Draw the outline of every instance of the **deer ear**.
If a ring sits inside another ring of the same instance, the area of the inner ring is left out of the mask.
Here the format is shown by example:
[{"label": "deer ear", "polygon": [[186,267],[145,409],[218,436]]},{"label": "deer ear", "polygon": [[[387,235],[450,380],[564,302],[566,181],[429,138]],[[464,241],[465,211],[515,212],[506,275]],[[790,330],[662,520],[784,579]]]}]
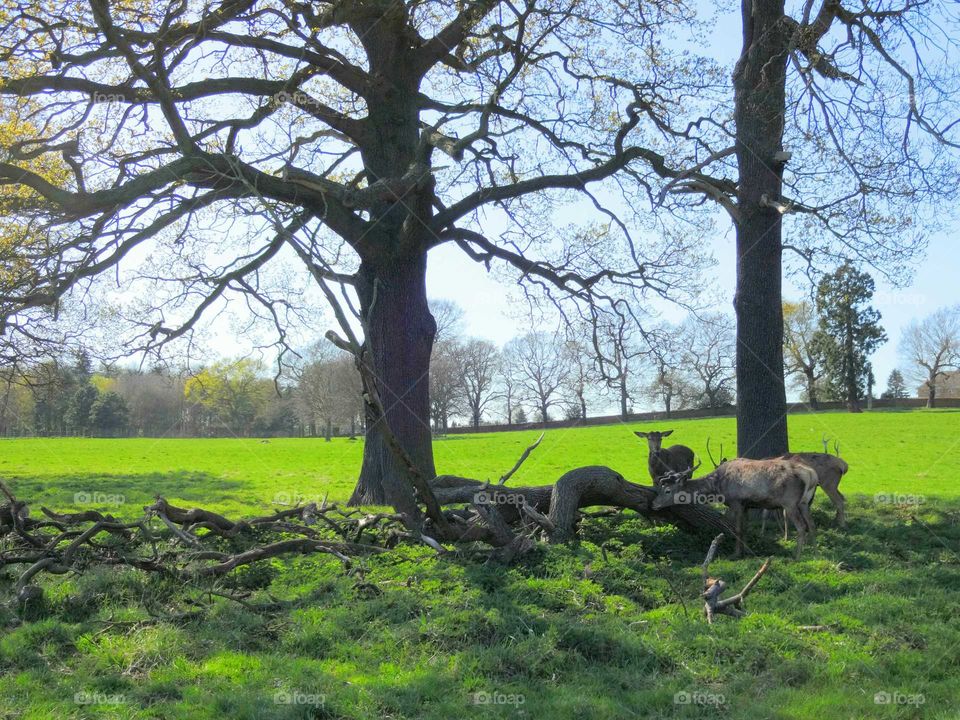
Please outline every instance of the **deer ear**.
[{"label": "deer ear", "polygon": [[646,432],[635,431],[634,434],[639,437],[642,438],[647,438],[647,436],[648,436]]},{"label": "deer ear", "polygon": [[670,430],[668,430],[661,433],[661,436],[665,437],[671,435],[673,431],[672,429]]}]

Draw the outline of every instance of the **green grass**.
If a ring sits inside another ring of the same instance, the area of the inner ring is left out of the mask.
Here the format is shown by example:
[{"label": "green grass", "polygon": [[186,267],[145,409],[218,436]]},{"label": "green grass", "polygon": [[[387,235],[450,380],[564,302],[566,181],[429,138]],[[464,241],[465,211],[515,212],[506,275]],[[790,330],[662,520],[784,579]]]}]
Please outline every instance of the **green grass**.
[{"label": "green grass", "polygon": [[[848,530],[831,528],[832,510],[824,497],[817,498],[818,545],[795,561],[792,543],[752,534],[753,556],[734,562],[724,550],[712,570],[737,587],[756,571],[759,556],[774,555],[774,566],[748,601],[749,617],[707,625],[699,613],[699,564],[711,539],[648,523],[634,515],[584,521],[578,544],[540,547],[513,567],[485,564],[463,554],[438,559],[426,547],[405,547],[363,563],[363,584],[329,557],[299,556],[241,571],[222,582],[224,589],[249,589],[251,602],[286,601],[283,612],[266,613],[131,570],[92,568],[80,575],[46,578],[47,605],[36,618],[19,624],[8,606],[0,610],[0,718],[695,718],[956,718],[960,713],[960,616],[956,611],[960,579],[960,411],[791,415],[793,449],[819,449],[823,433],[838,439],[852,469],[840,487],[848,498]],[[156,494],[236,515],[255,514],[291,497],[344,499],[353,486],[363,446],[343,440],[38,440],[0,440],[0,476],[32,504],[76,509],[75,493],[122,495],[124,503],[110,510],[133,516]],[[635,481],[646,482],[645,449],[630,431],[664,425],[638,424],[551,431],[510,484],[551,483],[568,468],[586,464],[607,464]],[[435,443],[438,471],[484,478],[498,478],[537,433],[450,436]],[[707,435],[734,455],[733,419],[670,422],[676,440],[703,454]],[[0,570],[0,597],[8,597],[15,574]],[[913,503],[889,503],[877,494],[912,496]],[[877,692],[912,702],[876,704]],[[475,704],[490,695],[523,703]],[[676,703],[677,692],[707,703]],[[803,630],[810,625],[828,625],[828,631]]]}]

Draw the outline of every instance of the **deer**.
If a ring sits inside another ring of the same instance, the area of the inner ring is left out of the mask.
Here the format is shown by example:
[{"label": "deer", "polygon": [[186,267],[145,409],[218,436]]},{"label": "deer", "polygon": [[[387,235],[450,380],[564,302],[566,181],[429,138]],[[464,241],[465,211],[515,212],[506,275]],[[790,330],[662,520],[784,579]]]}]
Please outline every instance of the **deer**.
[{"label": "deer", "polygon": [[839,490],[839,484],[843,476],[849,469],[849,464],[839,456],[839,441],[834,441],[834,450],[835,454],[831,454],[828,449],[829,438],[824,434],[822,441],[824,452],[809,452],[793,453],[782,456],[786,459],[802,462],[812,467],[818,476],[820,486],[825,492],[836,509],[835,524],[841,527],[846,527],[845,512],[845,499]]},{"label": "deer", "polygon": [[662,448],[662,439],[672,434],[673,429],[661,432],[655,431],[645,432],[635,431],[634,435],[647,440],[649,452],[648,457],[648,470],[655,486],[659,485],[660,479],[670,473],[681,472],[688,473],[688,477],[692,476],[694,469],[694,453],[690,448],[683,445],[674,445],[668,448]]},{"label": "deer", "polygon": [[806,464],[782,458],[755,460],[739,458],[720,463],[716,469],[701,478],[691,479],[682,472],[673,472],[662,479],[652,504],[652,509],[657,510],[674,505],[713,500],[727,505],[729,517],[736,536],[736,556],[742,555],[746,508],[782,509],[798,533],[796,554],[798,558],[809,536],[812,543],[815,537],[815,527],[809,506],[818,483],[817,473]]},{"label": "deer", "polygon": [[[804,463],[812,468],[818,475],[818,486],[822,488],[836,509],[835,524],[840,527],[846,527],[845,512],[845,498],[839,490],[839,482],[850,467],[839,455],[839,440],[833,443],[834,454],[830,453],[828,447],[829,439],[825,434],[821,441],[824,448],[824,453],[812,452],[788,453],[779,458]],[[715,469],[727,461],[723,454],[723,444],[720,445],[720,459],[718,463],[713,457],[708,436],[707,443],[707,454]],[[769,511],[764,509],[762,516],[761,533],[765,532]],[[785,541],[788,536],[788,525],[785,517],[782,518]],[[773,511],[779,516],[779,511]]]}]

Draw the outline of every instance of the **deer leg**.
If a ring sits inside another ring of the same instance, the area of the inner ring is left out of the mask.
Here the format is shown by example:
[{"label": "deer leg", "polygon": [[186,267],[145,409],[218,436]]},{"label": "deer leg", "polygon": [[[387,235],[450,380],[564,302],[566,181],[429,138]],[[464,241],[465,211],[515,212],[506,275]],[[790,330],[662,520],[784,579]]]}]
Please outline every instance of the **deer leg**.
[{"label": "deer leg", "polygon": [[840,527],[845,527],[845,498],[840,492],[838,488],[839,481],[835,483],[831,481],[827,483],[820,483],[836,509],[835,523]]},{"label": "deer leg", "polygon": [[761,524],[761,535],[764,535],[769,511],[763,509],[761,517],[762,517]]},{"label": "deer leg", "polygon": [[810,508],[806,503],[800,502],[798,508],[802,519],[805,525],[805,530],[809,538],[810,544],[815,544],[816,538],[816,529]]},{"label": "deer leg", "polygon": [[805,527],[803,519],[797,505],[785,509],[785,514],[796,529],[798,533],[796,555],[799,558],[805,539]]},{"label": "deer leg", "polygon": [[728,514],[730,517],[731,525],[733,526],[736,539],[736,545],[734,557],[740,558],[742,554],[744,545],[743,539],[745,524],[745,511],[740,503],[733,503],[728,506]]}]

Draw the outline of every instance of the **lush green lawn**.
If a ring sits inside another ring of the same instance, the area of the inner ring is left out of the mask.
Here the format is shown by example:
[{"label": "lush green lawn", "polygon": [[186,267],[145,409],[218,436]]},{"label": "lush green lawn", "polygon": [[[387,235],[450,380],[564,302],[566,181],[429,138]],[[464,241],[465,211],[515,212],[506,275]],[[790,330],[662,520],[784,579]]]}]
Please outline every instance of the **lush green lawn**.
[{"label": "lush green lawn", "polygon": [[[0,718],[565,718],[700,717],[763,718],[960,717],[960,490],[960,411],[791,416],[793,449],[819,449],[823,433],[838,439],[852,470],[840,486],[848,498],[849,530],[831,528],[831,507],[819,496],[815,516],[821,528],[818,545],[795,562],[792,543],[754,534],[751,544],[758,556],[774,555],[774,566],[748,601],[749,617],[706,625],[699,608],[699,565],[710,539],[647,523],[633,515],[584,521],[581,543],[541,548],[511,567],[484,564],[462,555],[438,558],[427,548],[407,547],[365,562],[364,585],[328,557],[305,556],[258,566],[223,580],[221,589],[253,591],[248,602],[288,601],[283,611],[259,611],[207,594],[208,587],[183,587],[130,570],[100,569],[45,580],[49,606],[39,619],[19,623],[10,608],[0,610]],[[133,515],[156,494],[238,515],[259,512],[292,497],[343,499],[353,486],[362,448],[358,442],[302,440],[63,440],[0,440],[0,474],[25,500],[58,508],[81,507],[76,500],[125,501],[111,511]],[[630,431],[652,426],[635,425],[551,431],[511,484],[546,483],[578,464],[605,464],[645,483],[645,449]],[[438,471],[496,479],[537,433],[452,436],[436,443]],[[675,422],[673,439],[703,453],[708,434],[734,455],[732,419]],[[712,569],[737,587],[756,571],[759,557],[730,561],[729,545]],[[0,570],[0,596],[8,596],[15,572]],[[209,605],[199,617],[185,613]]]},{"label": "lush green lawn", "polygon": [[[72,506],[75,493],[123,495],[133,513],[157,494],[230,512],[250,512],[293,497],[346,499],[356,481],[363,441],[303,439],[134,439],[110,440],[59,438],[49,439],[0,440],[0,476],[11,481],[25,497],[62,507]],[[839,440],[841,454],[852,467],[842,486],[844,493],[899,493],[960,497],[960,410],[931,412],[821,413],[790,416],[791,443],[794,450],[820,450],[823,435]],[[673,427],[671,441],[689,445],[704,459],[704,471],[711,466],[704,450],[708,436],[716,458],[722,441],[726,455],[736,455],[735,426],[732,417],[653,424],[631,424],[548,431],[543,442],[514,477],[511,484],[541,484],[554,482],[565,470],[582,465],[609,465],[636,482],[647,482],[646,446],[632,434],[632,430]],[[531,431],[474,435],[452,435],[435,441],[437,472],[497,479],[540,433]]]}]

